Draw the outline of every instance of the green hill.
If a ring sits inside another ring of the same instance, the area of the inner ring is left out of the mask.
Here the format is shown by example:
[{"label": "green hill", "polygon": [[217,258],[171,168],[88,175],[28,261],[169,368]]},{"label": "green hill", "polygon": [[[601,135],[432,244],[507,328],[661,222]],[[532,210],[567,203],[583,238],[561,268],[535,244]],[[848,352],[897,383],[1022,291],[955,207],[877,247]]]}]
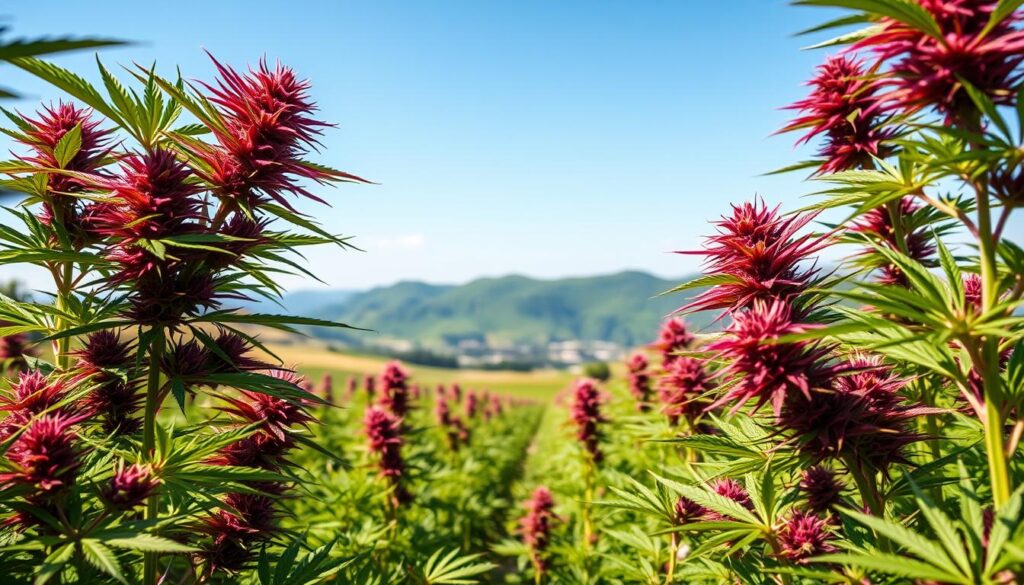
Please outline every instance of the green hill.
[{"label": "green hill", "polygon": [[[309,311],[315,315],[374,330],[384,337],[407,339],[429,344],[451,345],[462,339],[485,339],[490,342],[543,343],[562,340],[611,341],[627,347],[649,342],[655,335],[658,325],[667,315],[684,303],[683,295],[655,296],[679,284],[677,280],[666,280],[641,272],[630,271],[606,276],[542,280],[519,276],[479,279],[460,286],[446,286],[407,282],[353,294],[340,303],[323,305]],[[706,326],[711,318],[690,319],[694,327]]]}]

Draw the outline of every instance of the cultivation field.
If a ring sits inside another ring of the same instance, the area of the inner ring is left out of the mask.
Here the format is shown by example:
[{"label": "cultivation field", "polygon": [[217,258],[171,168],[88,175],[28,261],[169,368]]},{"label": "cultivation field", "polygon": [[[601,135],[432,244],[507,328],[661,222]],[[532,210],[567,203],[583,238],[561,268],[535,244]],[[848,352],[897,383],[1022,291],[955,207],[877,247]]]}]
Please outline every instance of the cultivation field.
[{"label": "cultivation field", "polygon": [[[559,391],[568,388],[573,379],[572,375],[564,371],[554,370],[543,370],[528,372],[451,369],[415,365],[410,367],[414,375],[414,382],[424,387],[435,387],[440,384],[458,384],[465,388],[473,388],[507,395],[546,401]],[[367,375],[376,375],[383,371],[388,360],[377,356],[351,355],[330,349],[324,344],[313,341],[299,341],[289,343],[271,342],[267,344],[268,349],[281,358],[283,363],[292,364],[312,382],[319,382],[325,373],[331,375],[340,388],[351,375],[361,380]]]}]

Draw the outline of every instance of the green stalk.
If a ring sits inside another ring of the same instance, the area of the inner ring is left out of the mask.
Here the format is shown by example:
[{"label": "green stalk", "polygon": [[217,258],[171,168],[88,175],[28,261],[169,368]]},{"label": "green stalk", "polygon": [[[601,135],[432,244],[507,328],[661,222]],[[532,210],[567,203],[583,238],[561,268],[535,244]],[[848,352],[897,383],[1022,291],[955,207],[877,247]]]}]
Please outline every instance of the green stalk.
[{"label": "green stalk", "polygon": [[[873,516],[884,519],[885,515],[885,502],[878,489],[875,474],[868,474],[854,457],[849,455],[843,458],[865,504]],[[890,547],[887,539],[877,535],[879,548],[884,552],[888,552]]]},{"label": "green stalk", "polygon": [[677,556],[679,548],[679,542],[678,533],[674,532],[671,535],[669,550],[668,566],[666,576],[666,585],[672,585],[674,582],[674,577],[677,561]]},{"label": "green stalk", "polygon": [[878,491],[875,480],[854,462],[848,462],[848,466],[864,502],[873,515],[880,518],[884,518],[884,503]]},{"label": "green stalk", "polygon": [[[979,363],[973,365],[981,373],[984,391],[986,413],[985,428],[985,443],[990,471],[990,479],[994,505],[997,510],[1008,500],[1013,490],[1003,440],[1004,419],[1001,411],[1002,393],[999,363],[998,340],[991,336],[986,336],[982,341]],[[995,255],[996,242],[992,232],[991,212],[986,188],[975,184],[976,193],[978,224],[978,238],[981,270],[982,296],[982,313],[988,313],[998,301],[998,278]]]},{"label": "green stalk", "polygon": [[586,582],[589,582],[589,560],[591,540],[593,530],[590,505],[593,498],[594,485],[595,464],[593,458],[589,454],[585,454],[586,459],[585,466],[585,489],[581,512],[583,527],[583,548],[584,552],[583,567]]},{"label": "green stalk", "polygon": [[[150,460],[155,459],[156,419],[160,406],[160,365],[164,348],[164,332],[162,327],[158,326],[151,329],[149,333],[152,337],[149,344],[149,366],[143,436],[143,451]],[[144,554],[144,585],[156,585],[158,569],[157,563],[158,555],[152,551]],[[159,496],[155,494],[150,496],[147,502],[145,519],[154,521],[159,515]]]},{"label": "green stalk", "polygon": [[893,227],[893,236],[896,241],[898,251],[907,256],[908,251],[904,225],[904,219],[901,214],[900,205],[901,200],[897,199],[886,203],[886,207]]},{"label": "green stalk", "polygon": [[[71,293],[71,285],[73,277],[73,264],[69,262],[58,262],[50,269],[55,282],[56,294],[54,302],[56,308],[62,311],[66,311],[69,305],[68,300]],[[62,370],[66,370],[70,365],[70,358],[69,353],[71,341],[69,337],[62,337],[53,344],[55,364]],[[50,204],[54,214],[54,225],[63,225],[64,219],[63,207],[54,202]],[[63,317],[54,317],[54,333],[61,333],[67,325]],[[70,250],[70,246],[61,238],[59,238],[62,250]]]}]

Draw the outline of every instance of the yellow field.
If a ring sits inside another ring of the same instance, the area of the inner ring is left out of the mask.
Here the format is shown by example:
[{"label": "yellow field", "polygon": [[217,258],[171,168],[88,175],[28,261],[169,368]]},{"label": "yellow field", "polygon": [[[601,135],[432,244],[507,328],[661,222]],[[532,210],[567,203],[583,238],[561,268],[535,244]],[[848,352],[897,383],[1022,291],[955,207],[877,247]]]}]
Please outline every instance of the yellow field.
[{"label": "yellow field", "polygon": [[[541,370],[530,372],[493,371],[464,369],[449,369],[407,364],[412,382],[432,388],[439,384],[457,383],[465,389],[488,390],[492,392],[546,401],[571,383],[573,377],[569,372],[554,370]],[[326,372],[333,377],[336,390],[343,390],[348,377],[381,373],[388,359],[380,357],[347,354],[331,350],[322,343],[306,340],[296,341],[292,338],[280,337],[272,341],[264,340],[267,347],[279,357],[285,365],[295,368],[316,384]]]}]

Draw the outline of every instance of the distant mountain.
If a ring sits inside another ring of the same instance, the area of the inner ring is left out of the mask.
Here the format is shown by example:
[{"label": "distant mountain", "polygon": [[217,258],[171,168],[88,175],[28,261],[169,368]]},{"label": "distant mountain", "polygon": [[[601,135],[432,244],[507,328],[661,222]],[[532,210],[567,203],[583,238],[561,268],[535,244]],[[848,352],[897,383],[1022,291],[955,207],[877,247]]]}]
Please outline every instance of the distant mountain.
[{"label": "distant mountain", "polygon": [[[304,314],[334,320],[377,331],[383,337],[411,340],[426,344],[452,346],[463,340],[485,340],[489,343],[525,343],[534,344],[568,340],[611,341],[627,348],[651,341],[664,317],[685,303],[684,294],[655,297],[683,281],[662,279],[643,272],[629,271],[605,276],[543,280],[519,276],[479,279],[460,286],[433,285],[420,282],[404,282],[350,295],[316,307],[311,299],[304,299]],[[699,316],[689,319],[695,328],[706,326],[712,319]],[[356,341],[371,334],[341,334]],[[289,295],[285,303],[290,307],[296,304]]]},{"label": "distant mountain", "polygon": [[262,299],[241,303],[241,307],[251,312],[257,312],[274,314],[281,313],[283,305],[285,313],[306,317],[313,317],[321,314],[324,308],[344,302],[359,292],[352,290],[330,289],[328,290],[302,290],[286,294],[279,305],[269,300]]}]

